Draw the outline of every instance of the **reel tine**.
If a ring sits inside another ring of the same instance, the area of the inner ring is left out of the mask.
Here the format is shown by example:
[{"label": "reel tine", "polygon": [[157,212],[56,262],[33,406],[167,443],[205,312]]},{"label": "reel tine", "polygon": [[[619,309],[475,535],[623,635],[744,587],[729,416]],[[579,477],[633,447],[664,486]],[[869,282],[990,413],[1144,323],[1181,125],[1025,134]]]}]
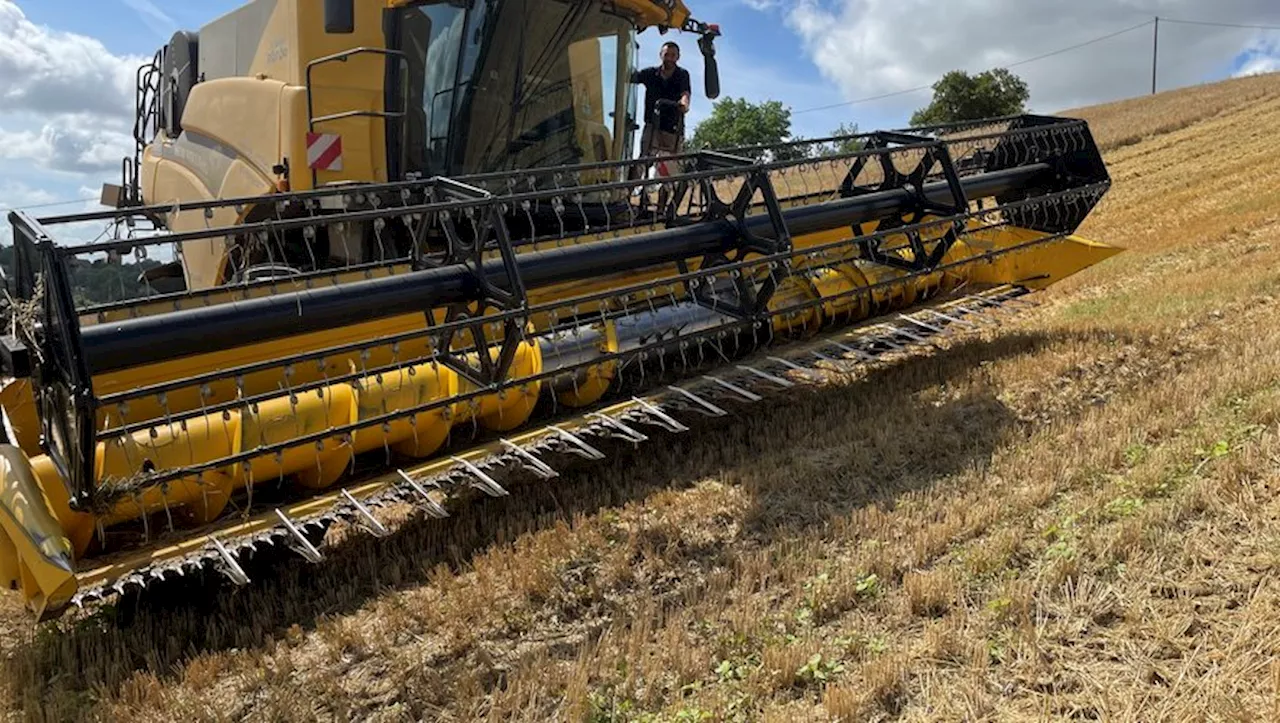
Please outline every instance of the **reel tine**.
[{"label": "reel tine", "polygon": [[371,533],[378,537],[383,537],[388,536],[389,532],[382,523],[375,518],[368,508],[350,494],[348,490],[343,489],[342,494],[347,500],[360,514],[364,519]]},{"label": "reel tine", "polygon": [[285,527],[292,535],[296,544],[290,546],[308,561],[314,564],[322,561],[322,555],[301,532],[283,510],[276,508],[275,512]]},{"label": "reel tine", "polygon": [[455,456],[451,456],[451,459],[459,464],[476,479],[475,485],[490,496],[495,497],[509,496],[509,494],[506,490],[481,469],[465,459]]}]

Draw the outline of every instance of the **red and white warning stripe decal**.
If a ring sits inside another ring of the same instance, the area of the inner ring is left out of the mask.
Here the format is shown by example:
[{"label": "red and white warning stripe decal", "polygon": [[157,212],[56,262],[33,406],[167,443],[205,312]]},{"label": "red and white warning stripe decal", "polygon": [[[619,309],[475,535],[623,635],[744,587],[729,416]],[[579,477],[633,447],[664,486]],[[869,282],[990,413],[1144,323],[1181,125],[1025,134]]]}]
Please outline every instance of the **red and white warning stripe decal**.
[{"label": "red and white warning stripe decal", "polygon": [[309,168],[319,171],[339,171],[343,170],[341,137],[337,134],[327,133],[322,134],[307,132],[307,160]]}]

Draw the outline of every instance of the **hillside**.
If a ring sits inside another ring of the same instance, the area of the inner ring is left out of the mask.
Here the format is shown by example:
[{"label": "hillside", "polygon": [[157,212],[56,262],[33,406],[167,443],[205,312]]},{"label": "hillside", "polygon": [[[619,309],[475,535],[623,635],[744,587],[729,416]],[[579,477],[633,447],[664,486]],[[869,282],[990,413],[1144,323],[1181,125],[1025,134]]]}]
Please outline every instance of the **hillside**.
[{"label": "hillside", "polygon": [[129,630],[91,626],[32,640],[16,610],[5,608],[7,711],[16,719],[517,720],[919,720],[1273,718],[1280,699],[1280,551],[1280,330],[1275,323],[1280,280],[1280,76],[1273,74],[1062,113],[1089,119],[1107,156],[1115,186],[1081,232],[1128,251],[1044,293],[1036,307],[993,328],[817,392],[797,392],[756,412],[654,444],[384,540],[359,541],[322,568],[297,567],[279,582],[260,582],[194,610],[140,613]]}]

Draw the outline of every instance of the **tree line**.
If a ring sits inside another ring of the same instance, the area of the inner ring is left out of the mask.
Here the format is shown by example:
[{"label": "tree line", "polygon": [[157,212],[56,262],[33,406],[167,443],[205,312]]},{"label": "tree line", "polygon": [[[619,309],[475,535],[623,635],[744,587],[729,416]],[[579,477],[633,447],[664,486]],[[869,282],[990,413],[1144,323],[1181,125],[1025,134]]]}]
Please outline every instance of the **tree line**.
[{"label": "tree line", "polygon": [[[714,103],[711,114],[697,125],[687,143],[690,150],[705,148],[725,149],[758,146],[775,146],[772,160],[787,160],[826,153],[857,151],[861,144],[857,138],[839,138],[833,142],[818,143],[791,134],[791,110],[775,99],[754,104],[743,98],[726,97]],[[915,111],[909,120],[912,128],[1011,115],[1025,112],[1030,90],[1023,80],[1003,67],[971,75],[963,71],[950,71],[932,85],[933,96],[929,104]],[[858,125],[850,123],[842,123],[831,131],[830,137],[851,136],[858,133]],[[764,150],[750,149],[743,154],[760,158]]]},{"label": "tree line", "polygon": [[[146,286],[139,278],[141,273],[161,263],[151,259],[144,259],[138,262],[124,261],[109,264],[105,259],[91,261],[74,258],[69,260],[71,275],[72,294],[77,304],[107,303],[135,298],[147,294]],[[14,246],[0,246],[0,268],[9,284],[14,284]]]}]

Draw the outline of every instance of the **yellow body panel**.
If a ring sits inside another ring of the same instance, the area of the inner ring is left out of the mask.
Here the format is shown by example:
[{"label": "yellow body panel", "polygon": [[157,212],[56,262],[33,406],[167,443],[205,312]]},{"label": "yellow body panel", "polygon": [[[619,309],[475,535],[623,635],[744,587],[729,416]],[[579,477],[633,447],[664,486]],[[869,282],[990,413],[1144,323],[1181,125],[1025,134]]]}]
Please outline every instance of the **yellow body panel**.
[{"label": "yellow body panel", "polygon": [[251,166],[266,173],[281,160],[280,130],[275,122],[264,126],[262,120],[279,117],[281,94],[287,84],[272,78],[220,78],[196,84],[190,92],[182,120],[184,131],[212,139],[232,149]]},{"label": "yellow body panel", "polygon": [[59,608],[69,602],[77,587],[72,551],[65,527],[48,512],[55,502],[45,497],[44,486],[37,479],[30,464],[20,450],[7,445],[0,445],[0,533],[0,582],[23,590],[28,607],[39,617],[44,617],[46,610]]},{"label": "yellow body panel", "polygon": [[[311,77],[314,117],[359,110],[374,112],[384,112],[385,55],[367,53],[352,55],[344,61],[333,61],[314,66]],[[302,90],[305,119],[306,65],[310,61],[361,47],[385,48],[380,3],[356,1],[355,33],[349,34],[325,34],[322,14],[317,12],[302,13],[298,21],[297,62],[291,84]],[[343,169],[339,171],[320,171],[317,175],[317,184],[348,180],[380,182],[387,180],[386,137],[386,121],[381,116],[337,119],[318,125],[314,131],[321,133],[335,133],[341,135],[343,150]],[[292,158],[291,189],[298,190],[310,188],[310,175],[306,170],[306,156],[304,152]],[[298,123],[296,115],[291,115],[292,124],[284,128],[294,136],[294,148],[299,135],[305,142],[306,126]]]}]

